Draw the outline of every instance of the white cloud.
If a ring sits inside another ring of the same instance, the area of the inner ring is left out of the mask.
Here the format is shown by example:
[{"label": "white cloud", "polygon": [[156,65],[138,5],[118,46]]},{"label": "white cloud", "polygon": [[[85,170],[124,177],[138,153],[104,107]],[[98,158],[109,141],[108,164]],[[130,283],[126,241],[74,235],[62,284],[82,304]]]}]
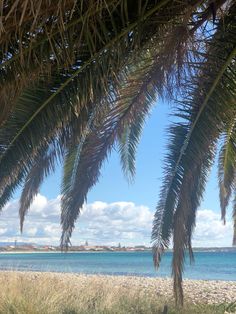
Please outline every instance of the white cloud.
[{"label": "white cloud", "polygon": [[217,246],[231,246],[233,233],[233,226],[231,218],[228,215],[227,219],[227,223],[224,225],[220,219],[220,214],[216,213],[211,210],[199,210],[197,214],[196,227],[194,234],[194,239],[193,244],[196,246],[203,246],[207,247],[212,246],[210,247]]},{"label": "white cloud", "polygon": [[[141,244],[150,245],[150,238],[153,215],[152,211],[148,207],[141,205],[137,205],[131,202],[121,202],[107,203],[98,201],[93,203],[85,205],[80,218],[73,233],[72,242],[74,245],[84,243],[87,239],[90,244],[113,244],[117,245],[119,242],[123,245],[134,245]],[[39,195],[35,198],[25,222],[24,233],[21,235],[19,231],[18,206],[18,201],[12,201],[6,205],[1,216],[0,223],[0,241],[13,241],[17,238],[20,241],[30,242],[44,244],[53,244],[58,245],[60,240],[60,196],[49,201],[45,196]],[[233,232],[232,227],[232,222],[228,218],[228,223],[224,226],[220,220],[220,215],[211,210],[199,210],[197,214],[197,222],[193,240],[193,246],[230,246]]]},{"label": "white cloud", "polygon": [[0,235],[4,235],[7,231],[9,229],[5,228],[0,228]]}]

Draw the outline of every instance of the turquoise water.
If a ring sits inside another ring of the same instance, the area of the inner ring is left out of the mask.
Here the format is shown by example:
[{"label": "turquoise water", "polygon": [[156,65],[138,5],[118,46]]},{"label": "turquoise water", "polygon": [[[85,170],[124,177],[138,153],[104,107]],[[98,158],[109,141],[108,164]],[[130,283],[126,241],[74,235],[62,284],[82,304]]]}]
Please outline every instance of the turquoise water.
[{"label": "turquoise water", "polygon": [[[171,277],[171,263],[172,253],[166,253],[163,258],[160,269],[156,272],[153,266],[151,252],[81,252],[79,253],[36,253],[0,254],[0,269],[9,270],[40,271],[70,272],[77,273],[125,275],[131,275],[157,277]],[[221,280],[232,280],[236,281],[236,251],[231,252],[195,252],[195,262],[192,266],[186,261],[184,277],[194,279]]]}]

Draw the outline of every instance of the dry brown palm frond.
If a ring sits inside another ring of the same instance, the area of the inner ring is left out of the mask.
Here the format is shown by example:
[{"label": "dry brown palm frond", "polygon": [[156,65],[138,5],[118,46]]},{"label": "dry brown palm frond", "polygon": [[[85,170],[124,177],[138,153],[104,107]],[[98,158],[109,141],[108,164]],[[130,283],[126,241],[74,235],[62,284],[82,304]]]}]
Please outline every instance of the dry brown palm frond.
[{"label": "dry brown palm frond", "polygon": [[[8,94],[4,93],[5,85],[12,85],[12,89],[16,88],[20,93],[22,89],[30,85],[41,76],[49,76],[57,70],[62,72],[67,67],[69,72],[71,67],[75,69],[82,66],[90,60],[94,62],[94,55],[98,56],[100,52],[105,51],[122,37],[127,38],[125,44],[130,45],[129,49],[133,49],[133,43],[142,41],[149,37],[154,29],[150,32],[144,30],[147,28],[150,30],[149,22],[146,17],[152,16],[159,8],[165,5],[168,1],[162,1],[156,5],[151,0],[149,5],[145,4],[141,5],[141,11],[134,12],[129,19],[124,9],[127,5],[127,0],[111,0],[109,1],[78,1],[74,8],[73,1],[68,1],[60,2],[61,8],[58,8],[59,5],[51,4],[52,8],[48,8],[49,12],[55,11],[52,19],[45,16],[47,23],[41,22],[39,18],[41,13],[37,13],[38,30],[34,32],[29,28],[33,26],[31,22],[26,22],[25,27],[19,25],[20,33],[15,29],[12,35],[12,39],[1,37],[1,43],[2,49],[0,53],[0,84],[3,95],[3,99],[6,97],[4,104],[9,103],[9,106],[4,106],[4,111],[8,109],[9,113],[14,105],[11,101],[7,101]],[[5,11],[1,13],[7,17],[6,11],[14,15],[15,9],[18,15],[19,13],[17,9],[20,3],[16,2],[11,10],[11,3],[6,4]],[[37,11],[34,7],[38,3],[25,1],[27,8],[26,12]],[[137,26],[138,24],[140,33],[134,40],[129,39],[130,34]],[[67,5],[73,7],[73,16],[69,15],[66,8]],[[65,9],[65,13],[66,20],[59,18],[59,13]],[[140,34],[143,29],[143,35]],[[140,23],[142,20],[142,28]]]}]

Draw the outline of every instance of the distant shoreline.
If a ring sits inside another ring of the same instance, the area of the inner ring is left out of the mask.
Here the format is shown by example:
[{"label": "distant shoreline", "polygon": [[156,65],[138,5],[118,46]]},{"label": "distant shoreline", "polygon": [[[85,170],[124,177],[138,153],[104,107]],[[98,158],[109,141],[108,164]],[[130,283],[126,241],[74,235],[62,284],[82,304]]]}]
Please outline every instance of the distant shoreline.
[{"label": "distant shoreline", "polygon": [[[147,252],[151,252],[151,248],[147,248],[145,249],[115,249],[111,250],[107,249],[95,249],[75,250],[70,250],[70,249],[65,253],[118,253]],[[0,254],[28,254],[37,253],[41,254],[42,253],[58,253],[56,254],[64,253],[63,251],[56,249],[50,249],[46,250],[40,249],[30,250],[18,249],[20,250],[14,249],[10,249],[0,248]],[[236,247],[223,247],[221,248],[194,248],[193,251],[194,253],[201,252],[205,253],[226,252],[236,252]],[[170,253],[173,251],[169,249],[165,251]]]},{"label": "distant shoreline", "polygon": [[123,250],[117,251],[100,250],[98,251],[91,250],[81,251],[66,251],[68,252],[60,251],[43,251],[39,250],[41,251],[0,251],[0,255],[3,254],[37,254],[48,253],[59,254],[64,253],[62,254],[75,253],[112,253],[128,253],[145,252],[151,252],[151,250],[147,250],[139,251],[140,250],[134,251],[121,251]]}]

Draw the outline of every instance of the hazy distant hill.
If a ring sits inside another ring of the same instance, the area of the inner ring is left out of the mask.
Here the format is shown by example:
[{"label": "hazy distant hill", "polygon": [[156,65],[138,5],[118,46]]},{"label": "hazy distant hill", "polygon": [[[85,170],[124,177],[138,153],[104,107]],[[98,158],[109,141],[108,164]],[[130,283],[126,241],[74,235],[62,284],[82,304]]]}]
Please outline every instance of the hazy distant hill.
[{"label": "hazy distant hill", "polygon": [[198,247],[200,248],[194,248],[192,249],[196,252],[197,251],[212,252],[216,252],[229,251],[236,251],[236,247],[214,247],[206,248],[202,248]]},{"label": "hazy distant hill", "polygon": [[[13,246],[15,245],[15,242],[0,242],[0,247]],[[31,243],[26,242],[28,243],[24,242],[17,242],[16,244],[17,246],[28,245],[33,245],[35,244]]]}]

